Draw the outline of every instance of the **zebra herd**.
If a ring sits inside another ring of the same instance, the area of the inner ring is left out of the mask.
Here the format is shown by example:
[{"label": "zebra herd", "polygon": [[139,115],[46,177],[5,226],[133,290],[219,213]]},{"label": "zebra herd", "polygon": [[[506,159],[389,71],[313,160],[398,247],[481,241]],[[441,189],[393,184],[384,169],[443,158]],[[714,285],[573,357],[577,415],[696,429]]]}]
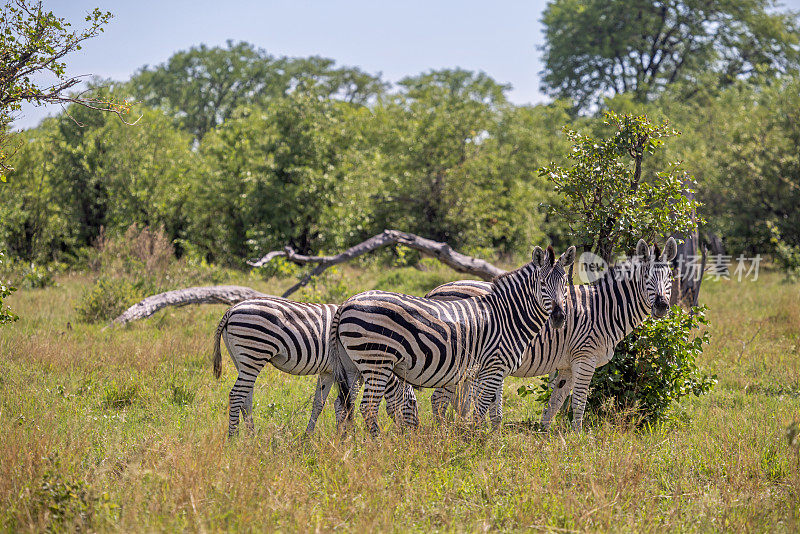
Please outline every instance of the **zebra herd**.
[{"label": "zebra herd", "polygon": [[567,271],[575,259],[575,247],[571,247],[556,260],[553,249],[535,248],[530,262],[489,282],[459,281],[438,286],[423,298],[382,291],[370,291],[353,296],[342,305],[301,303],[274,297],[247,300],[231,307],[223,316],[216,331],[213,354],[214,376],[221,376],[220,340],[224,341],[239,374],[229,396],[229,435],[236,435],[240,420],[252,428],[252,393],[257,376],[267,363],[291,375],[318,375],[307,433],[311,433],[335,382],[340,392],[334,403],[337,423],[344,428],[352,424],[355,403],[362,381],[364,390],[360,409],[369,432],[378,435],[377,413],[382,398],[396,425],[415,429],[419,423],[414,388],[435,388],[431,400],[434,415],[441,420],[450,404],[458,414],[479,423],[487,416],[495,429],[502,421],[502,387],[506,376],[533,377],[557,372],[549,402],[541,421],[546,430],[571,390],[574,429],[580,431],[591,377],[596,369],[611,360],[615,345],[650,315],[661,318],[668,313],[671,288],[671,263],[677,252],[676,240],[669,238],[663,252],[640,239],[632,261],[610,268],[599,281],[578,287],[567,283]]}]

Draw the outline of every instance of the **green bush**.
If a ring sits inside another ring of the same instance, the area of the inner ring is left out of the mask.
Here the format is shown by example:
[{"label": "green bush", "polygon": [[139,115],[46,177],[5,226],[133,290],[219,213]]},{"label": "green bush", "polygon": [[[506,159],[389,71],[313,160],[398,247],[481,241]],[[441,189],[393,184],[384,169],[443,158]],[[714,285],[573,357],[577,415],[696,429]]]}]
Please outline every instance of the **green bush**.
[{"label": "green bush", "polygon": [[[699,330],[700,326],[708,324],[705,314],[706,307],[696,307],[688,312],[674,305],[669,316],[658,320],[650,318],[617,345],[614,355],[610,362],[596,370],[592,379],[586,407],[587,413],[599,417],[630,418],[640,425],[668,420],[673,407],[682,397],[692,394],[698,396],[708,393],[717,381],[716,375],[709,376],[699,370],[695,361],[709,341],[708,330]],[[531,395],[539,402],[547,404],[551,392],[546,381],[536,385],[523,385],[518,388],[517,394],[522,397]],[[571,405],[568,412],[571,419]]]},{"label": "green bush", "polygon": [[143,297],[142,288],[125,279],[116,279],[101,277],[89,290],[85,292],[76,307],[78,319],[84,322],[93,323],[111,320],[120,314]]},{"label": "green bush", "polygon": [[342,303],[350,297],[353,293],[345,282],[343,277],[339,269],[335,267],[331,267],[319,275],[312,277],[308,284],[300,290],[298,300],[305,302],[322,303]]},{"label": "green bush", "polygon": [[31,289],[39,289],[49,287],[55,285],[55,280],[53,274],[53,268],[50,266],[46,267],[41,265],[36,265],[35,263],[31,262],[23,271],[20,284],[23,287]]},{"label": "green bush", "polygon": [[[9,308],[3,304],[3,299],[13,293],[17,289],[1,279],[0,280],[0,325],[16,321],[18,318]],[[3,262],[4,253],[0,251],[0,264],[4,263]]]},{"label": "green bush", "polygon": [[800,278],[800,247],[788,244],[782,237],[780,232],[774,223],[768,221],[767,225],[771,234],[771,242],[775,248],[775,260],[785,271],[787,276],[791,281]]},{"label": "green bush", "polygon": [[709,341],[709,332],[699,327],[708,324],[703,306],[693,308],[690,313],[674,305],[669,316],[658,320],[650,318],[617,345],[614,356],[610,362],[596,371],[592,380],[587,409],[601,416],[606,415],[611,411],[632,413],[642,423],[663,421],[669,417],[671,406],[685,396],[692,394],[698,396],[708,393],[717,381],[716,375],[709,376],[699,370],[695,361]]}]

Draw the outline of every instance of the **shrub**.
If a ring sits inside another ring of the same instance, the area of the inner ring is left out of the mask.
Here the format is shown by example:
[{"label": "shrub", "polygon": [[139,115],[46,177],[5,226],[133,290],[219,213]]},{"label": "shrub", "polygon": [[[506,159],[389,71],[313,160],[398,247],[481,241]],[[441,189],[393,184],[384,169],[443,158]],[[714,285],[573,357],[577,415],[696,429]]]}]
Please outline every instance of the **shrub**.
[{"label": "shrub", "polygon": [[[677,306],[673,306],[670,316],[658,320],[650,318],[617,345],[614,355],[610,362],[596,370],[592,379],[586,408],[588,414],[615,419],[633,420],[640,424],[659,422],[669,419],[671,409],[682,397],[692,394],[698,396],[708,393],[717,381],[716,375],[709,376],[699,370],[695,361],[709,341],[708,330],[699,330],[700,326],[708,324],[705,314],[706,307],[694,307],[690,313]],[[523,385],[516,392],[523,397],[531,395],[544,404],[548,402],[551,391],[545,381],[537,386]]]},{"label": "shrub", "polygon": [[[0,280],[0,325],[1,325],[15,321],[19,318],[10,310],[10,308],[3,304],[3,299],[13,293],[16,289],[1,279]],[[3,252],[0,252],[0,264],[2,264],[4,255]]]},{"label": "shrub", "polygon": [[716,375],[709,376],[699,370],[695,361],[709,341],[709,332],[699,327],[709,324],[705,314],[706,307],[695,307],[689,312],[674,305],[669,316],[658,320],[650,318],[617,345],[614,356],[610,362],[596,371],[593,377],[587,407],[591,411],[602,416],[610,411],[633,413],[642,423],[662,421],[668,418],[671,406],[685,396],[692,394],[698,396],[708,393],[717,381]]},{"label": "shrub", "polygon": [[776,225],[768,220],[767,225],[771,234],[771,242],[775,248],[775,256],[776,262],[782,266],[790,280],[795,280],[800,278],[800,247],[790,245],[784,241]]},{"label": "shrub", "polygon": [[100,234],[95,243],[96,255],[89,263],[90,268],[103,274],[115,276],[139,275],[143,272],[153,275],[162,274],[166,271],[174,257],[174,251],[169,239],[161,228],[153,230],[147,227],[140,228],[134,223],[127,230],[123,236],[115,239],[108,236],[101,227]]},{"label": "shrub", "polygon": [[340,303],[345,301],[353,293],[346,284],[342,275],[338,268],[331,267],[319,275],[312,277],[308,284],[301,289],[298,300],[306,302],[321,303]]},{"label": "shrub", "polygon": [[76,307],[77,316],[81,321],[91,323],[106,321],[113,319],[142,298],[143,294],[141,287],[125,279],[114,279],[102,277],[89,289],[85,292]]},{"label": "shrub", "polygon": [[33,289],[39,289],[49,287],[55,285],[55,280],[53,276],[53,267],[45,267],[32,262],[23,271],[20,283],[22,287]]},{"label": "shrub", "polygon": [[66,477],[59,471],[61,467],[57,457],[50,457],[49,461],[52,465],[44,472],[40,486],[34,496],[35,507],[45,510],[48,524],[48,531],[90,530],[98,500],[83,480]]}]

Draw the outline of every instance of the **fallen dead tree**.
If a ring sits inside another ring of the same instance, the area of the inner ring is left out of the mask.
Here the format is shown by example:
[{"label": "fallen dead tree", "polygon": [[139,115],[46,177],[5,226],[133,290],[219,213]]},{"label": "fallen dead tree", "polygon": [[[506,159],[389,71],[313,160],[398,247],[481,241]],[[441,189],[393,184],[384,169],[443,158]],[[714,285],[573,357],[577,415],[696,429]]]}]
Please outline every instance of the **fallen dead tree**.
[{"label": "fallen dead tree", "polygon": [[111,325],[123,325],[134,320],[147,318],[153,315],[158,311],[166,307],[179,307],[194,304],[224,304],[231,305],[252,298],[268,297],[269,295],[244,286],[222,285],[224,286],[211,286],[193,287],[170,291],[150,296],[135,304],[113,320]]},{"label": "fallen dead tree", "polygon": [[[296,264],[303,265],[317,264],[314,268],[303,276],[298,282],[284,292],[282,296],[287,297],[310,282],[314,278],[332,266],[352,260],[362,255],[386,246],[403,245],[435,258],[458,272],[474,275],[484,280],[490,280],[506,272],[486,261],[456,252],[449,244],[428,239],[409,233],[391,230],[384,231],[336,255],[330,256],[311,256],[298,254],[289,246],[280,251],[272,251],[258,260],[246,263],[254,267],[261,267],[277,257],[283,257]],[[247,299],[270,296],[250,288],[241,286],[204,286],[170,291],[150,296],[132,306],[112,321],[111,325],[123,325],[134,320],[148,318],[163,308],[171,306],[177,307],[195,304],[226,304],[231,305]]]},{"label": "fallen dead tree", "polygon": [[314,277],[318,276],[329,267],[352,260],[364,254],[386,246],[401,244],[435,258],[447,265],[456,271],[477,276],[485,280],[490,280],[506,272],[486,261],[456,252],[449,244],[420,237],[414,234],[392,230],[384,231],[334,256],[308,256],[298,254],[288,246],[281,251],[272,251],[256,261],[247,263],[254,267],[259,267],[278,257],[284,257],[289,261],[300,265],[313,264],[318,265],[305,275],[294,285],[285,291],[282,296],[286,297],[310,282]]}]

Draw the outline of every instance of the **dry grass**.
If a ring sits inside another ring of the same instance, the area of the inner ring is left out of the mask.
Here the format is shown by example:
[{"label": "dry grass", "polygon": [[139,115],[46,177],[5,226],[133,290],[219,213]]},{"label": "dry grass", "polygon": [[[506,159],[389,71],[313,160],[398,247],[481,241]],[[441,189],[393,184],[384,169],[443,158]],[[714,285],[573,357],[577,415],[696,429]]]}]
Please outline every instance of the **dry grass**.
[{"label": "dry grass", "polygon": [[[266,370],[259,379],[255,400],[256,434],[227,441],[227,394],[235,376],[231,365],[225,363],[222,381],[213,380],[208,357],[212,334],[224,306],[171,310],[126,329],[113,331],[75,322],[73,305],[88,281],[80,277],[61,278],[59,287],[19,292],[9,302],[23,319],[0,332],[0,530],[69,529],[141,531],[298,530],[437,530],[660,531],[664,530],[797,531],[800,526],[800,467],[797,451],[788,447],[784,429],[800,416],[800,285],[781,284],[780,275],[766,275],[757,283],[720,282],[703,285],[704,299],[711,308],[713,340],[700,365],[718,374],[721,382],[709,396],[683,402],[681,423],[635,432],[606,423],[584,434],[555,433],[548,438],[509,424],[501,435],[465,435],[453,428],[432,425],[427,393],[421,394],[423,428],[417,433],[398,433],[385,418],[385,434],[376,442],[359,433],[343,441],[334,438],[331,412],[325,411],[316,434],[309,440],[302,439],[314,382]],[[506,387],[506,419],[513,422],[537,416],[542,408],[514,395],[520,380],[511,380]],[[351,291],[374,286],[381,274],[347,269],[343,277]],[[255,283],[262,290],[278,292],[282,283]]]}]

